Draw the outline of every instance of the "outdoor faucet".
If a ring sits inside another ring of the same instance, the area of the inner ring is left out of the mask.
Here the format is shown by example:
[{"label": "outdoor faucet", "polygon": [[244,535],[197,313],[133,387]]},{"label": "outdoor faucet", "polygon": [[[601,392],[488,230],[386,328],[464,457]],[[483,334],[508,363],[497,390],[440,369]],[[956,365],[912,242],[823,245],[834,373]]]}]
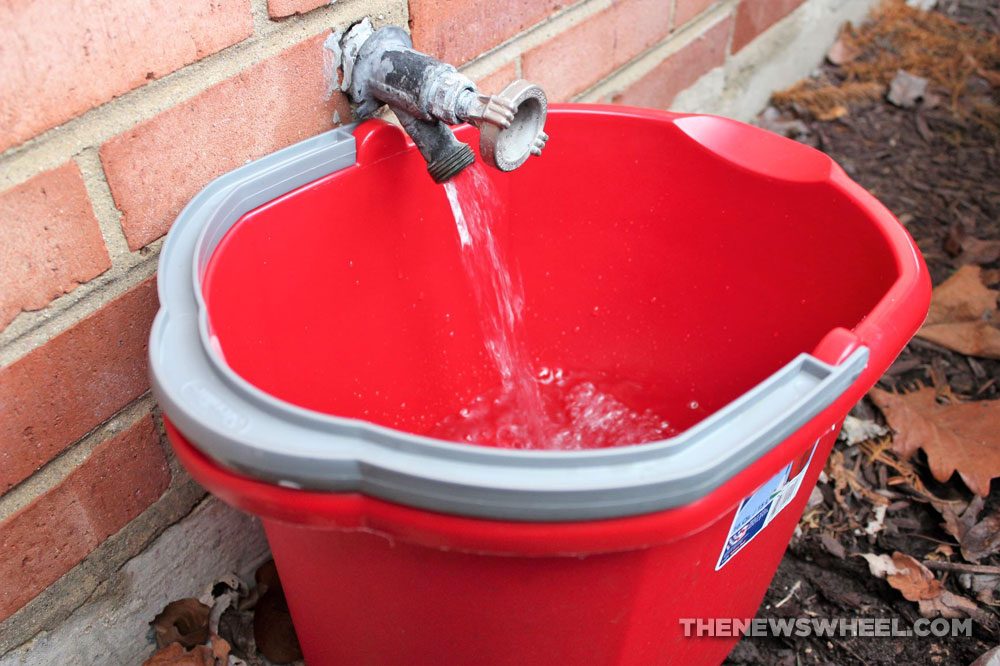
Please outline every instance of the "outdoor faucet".
[{"label": "outdoor faucet", "polygon": [[520,80],[514,81],[497,95],[482,95],[473,82],[450,65],[413,49],[409,35],[401,28],[389,26],[375,30],[367,18],[343,32],[333,35],[327,44],[339,58],[342,75],[340,87],[355,105],[355,115],[360,119],[371,117],[383,103],[391,108],[426,160],[429,173],[436,182],[446,182],[475,161],[473,150],[455,137],[449,126],[467,121],[480,129],[480,151],[485,163],[504,171],[510,171],[522,165],[530,155],[539,155],[548,137],[543,130],[547,109],[546,96],[539,86]]}]

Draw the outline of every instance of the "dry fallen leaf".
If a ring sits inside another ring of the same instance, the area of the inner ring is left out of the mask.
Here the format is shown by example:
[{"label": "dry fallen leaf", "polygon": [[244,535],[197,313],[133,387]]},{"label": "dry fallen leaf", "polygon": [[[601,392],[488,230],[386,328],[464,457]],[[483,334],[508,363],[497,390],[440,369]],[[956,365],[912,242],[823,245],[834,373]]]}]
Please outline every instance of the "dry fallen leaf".
[{"label": "dry fallen leaf", "polygon": [[849,415],[845,419],[838,439],[844,441],[849,447],[870,440],[885,436],[889,432],[886,428],[872,420],[862,419]]},{"label": "dry fallen leaf", "polygon": [[969,666],[1000,666],[1000,645],[989,650],[978,658]]},{"label": "dry fallen leaf", "polygon": [[987,288],[982,279],[980,266],[968,265],[961,268],[947,280],[934,289],[927,320],[916,335],[954,351],[973,356],[1000,359],[1000,328],[998,328],[997,299],[1000,292]]},{"label": "dry fallen leaf", "polygon": [[904,70],[899,70],[891,82],[887,97],[890,103],[903,108],[912,108],[925,96],[928,86],[928,82],[926,78],[914,75]]},{"label": "dry fallen leaf", "polygon": [[[217,662],[212,650],[205,646],[195,646],[190,652],[178,643],[172,643],[161,649],[143,662],[143,666],[216,666]],[[221,661],[218,666],[224,666],[227,661]]]},{"label": "dry fallen leaf", "polygon": [[176,642],[187,648],[191,648],[207,641],[209,637],[209,618],[210,608],[194,598],[187,598],[171,602],[158,614],[150,624],[154,629],[157,646],[162,648]]},{"label": "dry fallen leaf", "polygon": [[983,497],[975,496],[971,502],[967,504],[959,500],[949,502],[931,501],[931,505],[940,513],[945,522],[940,525],[960,542],[962,537],[975,523],[979,513],[984,505]]},{"label": "dry fallen leaf", "polygon": [[984,500],[977,495],[961,514],[957,513],[953,507],[947,504],[932,502],[944,519],[943,528],[959,542],[964,558],[971,562],[976,562],[1000,550],[1000,512],[995,511],[979,521],[979,515],[984,506]]},{"label": "dry fallen leaf", "polygon": [[921,330],[919,336],[941,346],[966,355],[987,358],[1000,359],[1000,330],[986,321],[975,321],[973,322],[959,322],[927,327]]},{"label": "dry fallen leaf", "polygon": [[254,611],[253,632],[258,650],[271,661],[280,664],[288,663],[302,658],[302,652],[291,619],[288,607],[274,563],[271,561],[261,566],[256,573],[255,579],[263,591]]},{"label": "dry fallen leaf", "polygon": [[890,556],[885,554],[863,553],[859,555],[864,558],[868,564],[870,572],[875,578],[884,579],[887,575],[897,573],[897,569]]},{"label": "dry fallen leaf", "polygon": [[891,557],[887,555],[861,554],[867,560],[871,574],[878,578],[883,578],[907,600],[917,602],[921,615],[926,618],[942,617],[949,618],[970,617],[986,625],[992,625],[991,616],[980,609],[976,603],[946,589],[930,570],[913,557],[899,552],[894,552]]},{"label": "dry fallen leaf", "polygon": [[1000,476],[1000,401],[959,402],[941,405],[937,402],[935,389],[925,387],[907,394],[895,394],[875,388],[868,395],[881,410],[895,434],[892,441],[894,451],[901,456],[909,458],[919,447],[925,451],[932,474],[938,481],[946,482],[956,470],[970,490],[984,497],[989,493],[991,480]]},{"label": "dry fallen leaf", "polygon": [[868,522],[864,529],[864,533],[870,537],[874,537],[885,528],[885,519],[887,511],[887,505],[879,505],[874,508],[874,519]]},{"label": "dry fallen leaf", "polygon": [[839,559],[844,559],[846,555],[844,546],[834,537],[825,532],[823,532],[820,536],[821,543],[827,551]]},{"label": "dry fallen leaf", "polygon": [[[933,573],[913,557],[897,551],[892,554],[891,559],[894,571],[887,571],[886,579],[892,587],[900,591],[904,598],[917,602],[934,600],[943,595],[944,588]],[[922,615],[925,609],[921,608]]]},{"label": "dry fallen leaf", "polygon": [[982,559],[1000,551],[1000,512],[993,512],[987,516],[967,531],[961,542],[962,553],[966,559],[977,562]]},{"label": "dry fallen leaf", "polygon": [[221,616],[219,624],[219,635],[229,643],[233,655],[244,658],[257,655],[258,653],[253,636],[253,610],[239,610],[231,607]]},{"label": "dry fallen leaf", "polygon": [[963,264],[986,264],[994,262],[1000,259],[1000,240],[984,240],[973,237],[967,237],[961,241],[961,252],[956,258],[958,263]]},{"label": "dry fallen leaf", "polygon": [[897,569],[897,573],[888,575],[886,579],[889,584],[900,592],[908,600],[917,602],[922,616],[928,618],[940,616],[947,618],[971,617],[982,620],[985,616],[975,602],[947,590],[924,565],[911,556],[894,551],[892,560]]},{"label": "dry fallen leaf", "polygon": [[960,580],[968,583],[967,587],[975,594],[978,601],[989,606],[995,606],[1000,604],[1000,597],[996,596],[1000,593],[1000,575],[992,574],[965,574],[960,576]]},{"label": "dry fallen leaf", "polygon": [[210,650],[212,655],[219,663],[224,665],[228,663],[231,650],[230,644],[224,639],[217,635],[212,634],[210,641]]},{"label": "dry fallen leaf", "polygon": [[849,38],[847,34],[842,33],[835,43],[832,45],[826,55],[827,60],[832,64],[838,66],[854,61],[861,54],[861,50]]},{"label": "dry fallen leaf", "polygon": [[960,268],[947,280],[935,288],[925,324],[935,324],[982,318],[983,313],[991,310],[995,311],[998,292],[987,288],[982,281],[980,267],[971,265]]},{"label": "dry fallen leaf", "polygon": [[768,106],[758,118],[758,122],[761,127],[769,131],[791,138],[795,138],[807,136],[809,132],[808,126],[801,120],[793,117],[785,117],[778,109],[773,106]]}]

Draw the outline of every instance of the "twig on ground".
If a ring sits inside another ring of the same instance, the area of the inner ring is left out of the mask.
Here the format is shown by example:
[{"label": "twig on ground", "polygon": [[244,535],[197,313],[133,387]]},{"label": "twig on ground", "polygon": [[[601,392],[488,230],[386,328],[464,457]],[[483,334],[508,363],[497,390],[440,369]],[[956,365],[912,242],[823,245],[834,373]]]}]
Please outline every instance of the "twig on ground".
[{"label": "twig on ground", "polygon": [[955,562],[950,562],[926,560],[922,562],[928,569],[949,572],[963,572],[994,575],[1000,575],[1000,566],[982,565],[970,564]]},{"label": "twig on ground", "polygon": [[789,593],[782,599],[775,604],[774,608],[779,608],[790,600],[792,597],[801,586],[801,580],[798,580],[792,587]]}]

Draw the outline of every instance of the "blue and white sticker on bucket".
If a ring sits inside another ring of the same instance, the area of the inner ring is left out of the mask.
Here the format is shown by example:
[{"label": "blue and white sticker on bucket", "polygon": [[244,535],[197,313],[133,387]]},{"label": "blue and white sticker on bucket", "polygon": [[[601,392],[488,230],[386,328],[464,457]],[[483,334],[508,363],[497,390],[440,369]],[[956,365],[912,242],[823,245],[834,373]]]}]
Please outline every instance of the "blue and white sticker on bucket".
[{"label": "blue and white sticker on bucket", "polygon": [[774,517],[792,501],[802,484],[819,440],[811,448],[796,460],[790,463],[753,493],[742,500],[737,510],[715,569],[719,570],[750,542],[772,521]]}]

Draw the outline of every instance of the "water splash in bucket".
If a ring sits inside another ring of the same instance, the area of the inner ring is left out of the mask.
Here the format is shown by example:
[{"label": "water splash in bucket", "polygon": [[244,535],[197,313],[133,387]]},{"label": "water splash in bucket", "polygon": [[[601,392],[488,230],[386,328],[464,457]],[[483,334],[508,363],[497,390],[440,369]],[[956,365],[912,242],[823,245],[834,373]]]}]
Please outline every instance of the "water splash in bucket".
[{"label": "water splash in bucket", "polygon": [[677,431],[649,410],[640,413],[630,408],[604,388],[613,382],[595,373],[568,372],[554,367],[535,370],[521,339],[524,298],[522,285],[505,260],[493,234],[498,197],[482,166],[476,164],[444,185],[457,230],[463,266],[470,283],[479,313],[486,347],[501,378],[500,390],[494,394],[478,396],[471,404],[439,423],[429,434],[451,440],[516,448],[563,449],[597,448],[646,442],[669,437]]}]

